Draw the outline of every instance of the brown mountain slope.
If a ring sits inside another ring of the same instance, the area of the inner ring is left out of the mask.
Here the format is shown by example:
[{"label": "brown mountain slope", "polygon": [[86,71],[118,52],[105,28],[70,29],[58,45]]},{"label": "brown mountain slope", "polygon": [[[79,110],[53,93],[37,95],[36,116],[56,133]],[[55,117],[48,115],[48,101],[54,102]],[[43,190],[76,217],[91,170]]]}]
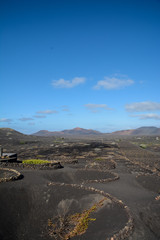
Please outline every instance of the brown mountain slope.
[{"label": "brown mountain slope", "polygon": [[13,129],[9,128],[0,128],[0,138],[10,138],[14,137],[15,138],[19,138],[25,136],[25,135]]},{"label": "brown mountain slope", "polygon": [[131,134],[135,131],[133,129],[131,130],[125,130],[117,131],[110,134],[119,135],[133,135]]},{"label": "brown mountain slope", "polygon": [[130,135],[128,136],[137,135],[160,135],[160,128],[154,127],[140,127],[140,128],[129,130],[125,130],[113,132],[112,134],[117,135]]}]

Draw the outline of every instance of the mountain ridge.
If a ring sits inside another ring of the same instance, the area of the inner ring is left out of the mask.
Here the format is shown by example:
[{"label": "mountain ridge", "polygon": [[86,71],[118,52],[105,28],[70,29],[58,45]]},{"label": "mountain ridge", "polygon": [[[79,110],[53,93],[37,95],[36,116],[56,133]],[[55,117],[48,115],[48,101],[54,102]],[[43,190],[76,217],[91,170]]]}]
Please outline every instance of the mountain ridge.
[{"label": "mountain ridge", "polygon": [[60,136],[58,137],[73,136],[101,136],[105,135],[112,136],[137,136],[149,136],[160,135],[160,128],[151,126],[152,127],[141,127],[136,129],[132,129],[117,131],[110,133],[104,133],[91,129],[86,129],[77,127],[72,129],[60,131],[55,131],[41,130],[32,134],[28,135],[21,133],[13,129],[9,128],[0,128],[0,138],[2,139],[6,137],[9,139],[12,138],[20,139],[21,138],[29,136],[49,137],[53,137]]},{"label": "mountain ridge", "polygon": [[151,126],[152,127],[148,126],[150,127],[141,127],[136,129],[132,129],[117,131],[110,133],[104,133],[94,130],[90,129],[86,129],[77,127],[73,129],[60,131],[53,131],[53,132],[45,130],[41,130],[31,135],[42,136],[61,136],[70,135],[74,136],[79,135],[101,135],[105,134],[110,135],[130,136],[143,135],[160,135],[160,128],[155,127]]},{"label": "mountain ridge", "polygon": [[41,130],[31,135],[42,136],[52,136],[61,135],[59,136],[68,135],[97,135],[104,134],[100,132],[95,130],[90,129],[86,129],[77,127],[72,129],[60,131],[53,131]]}]

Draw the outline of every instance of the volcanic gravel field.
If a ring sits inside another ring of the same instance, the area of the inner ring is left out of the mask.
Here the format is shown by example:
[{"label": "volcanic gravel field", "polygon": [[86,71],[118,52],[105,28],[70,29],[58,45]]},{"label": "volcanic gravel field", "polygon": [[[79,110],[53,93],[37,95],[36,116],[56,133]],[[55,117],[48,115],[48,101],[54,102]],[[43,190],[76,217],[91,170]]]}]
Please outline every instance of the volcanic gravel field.
[{"label": "volcanic gravel field", "polygon": [[[142,149],[125,140],[116,143],[108,140],[100,143],[99,141],[80,143],[69,143],[53,146],[48,146],[40,147],[41,156],[36,147],[36,153],[43,159],[57,160],[57,165],[53,168],[53,163],[46,168],[46,165],[27,166],[23,163],[0,163],[0,240],[26,240],[30,239],[37,240],[65,239],[102,240],[126,239],[131,240],[158,240],[160,237],[160,189],[159,154]],[[27,144],[23,154],[27,153],[31,159],[31,146],[29,153]],[[44,158],[46,152],[47,158]],[[22,160],[22,156],[18,160]]]}]

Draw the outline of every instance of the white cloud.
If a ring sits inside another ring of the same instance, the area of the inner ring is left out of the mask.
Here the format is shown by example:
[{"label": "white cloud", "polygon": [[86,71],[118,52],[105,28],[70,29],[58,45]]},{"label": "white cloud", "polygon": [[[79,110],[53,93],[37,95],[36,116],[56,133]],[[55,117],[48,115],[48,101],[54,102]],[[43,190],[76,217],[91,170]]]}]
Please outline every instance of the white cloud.
[{"label": "white cloud", "polygon": [[149,114],[141,114],[135,115],[131,115],[131,117],[137,117],[141,120],[145,120],[149,119],[160,120],[160,115],[151,113],[147,113]]},{"label": "white cloud", "polygon": [[71,80],[63,80],[65,79],[53,80],[52,82],[52,86],[58,88],[72,88],[80,84],[84,83],[86,79],[83,77],[76,77]]},{"label": "white cloud", "polygon": [[138,112],[153,111],[160,110],[160,103],[156,102],[144,101],[146,102],[139,102],[128,104],[125,105],[125,107],[126,111],[131,112]]},{"label": "white cloud", "polygon": [[38,111],[37,114],[54,114],[59,112],[55,110],[41,110],[43,111]]},{"label": "white cloud", "polygon": [[122,79],[115,77],[104,77],[104,80],[102,80],[98,81],[96,85],[95,84],[94,89],[98,89],[96,90],[103,89],[109,90],[116,89],[120,89],[131,85],[134,84],[134,81],[130,79]]},{"label": "white cloud", "polygon": [[29,118],[23,117],[25,118],[21,118],[18,120],[23,121],[32,121],[33,119],[34,118]]},{"label": "white cloud", "polygon": [[96,111],[97,113],[99,109],[109,110],[113,110],[110,108],[105,104],[94,104],[90,103],[88,104],[83,105],[89,110],[92,112],[96,113]]},{"label": "white cloud", "polygon": [[4,122],[9,123],[13,121],[12,119],[2,118],[1,117],[0,122]]}]

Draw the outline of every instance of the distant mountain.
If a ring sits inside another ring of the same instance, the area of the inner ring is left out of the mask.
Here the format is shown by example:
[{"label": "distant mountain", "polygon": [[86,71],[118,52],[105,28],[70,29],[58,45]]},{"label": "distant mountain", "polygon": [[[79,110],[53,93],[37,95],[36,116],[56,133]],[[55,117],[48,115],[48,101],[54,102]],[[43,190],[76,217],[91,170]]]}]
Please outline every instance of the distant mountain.
[{"label": "distant mountain", "polygon": [[41,130],[37,132],[32,134],[32,135],[37,136],[45,136],[43,137],[53,136],[52,133],[52,132],[45,130]]},{"label": "distant mountain", "polygon": [[160,128],[154,127],[139,127],[141,128],[136,129],[131,133],[134,135],[160,135]]},{"label": "distant mountain", "polygon": [[[94,135],[96,136],[100,135],[104,135],[101,132],[90,129],[85,129],[77,127],[77,128],[72,129],[68,130],[58,131],[53,131],[41,130],[31,135],[47,137],[56,136],[62,136],[60,137],[67,136],[83,136]],[[154,127],[142,127],[135,129],[118,131],[110,133],[109,135],[133,136],[139,135],[137,136],[148,135],[160,135],[160,128]]]},{"label": "distant mountain", "polygon": [[110,133],[113,135],[132,135],[132,133],[136,130],[133,129],[131,130],[125,130],[117,131]]},{"label": "distant mountain", "polygon": [[0,144],[4,143],[5,142],[17,141],[37,141],[42,138],[37,138],[40,137],[57,137],[55,136],[64,137],[69,137],[88,136],[108,136],[106,135],[113,136],[117,135],[124,136],[149,136],[160,135],[160,128],[154,127],[142,127],[135,129],[118,131],[107,134],[108,133],[101,133],[101,132],[90,129],[86,129],[77,127],[73,129],[60,131],[53,131],[53,132],[45,130],[42,130],[31,135],[26,135],[19,132],[13,129],[7,128],[0,128]]},{"label": "distant mountain", "polygon": [[125,130],[113,132],[112,134],[117,135],[129,135],[127,136],[137,135],[141,136],[146,135],[160,135],[160,128],[154,127],[140,127],[140,128],[129,130]]},{"label": "distant mountain", "polygon": [[101,132],[90,129],[85,129],[77,127],[76,128],[68,130],[59,131],[55,131],[51,132],[46,130],[41,130],[33,134],[33,135],[38,136],[47,136],[45,137],[52,136],[77,136],[82,135],[80,136],[85,135],[98,135],[102,134]]}]

